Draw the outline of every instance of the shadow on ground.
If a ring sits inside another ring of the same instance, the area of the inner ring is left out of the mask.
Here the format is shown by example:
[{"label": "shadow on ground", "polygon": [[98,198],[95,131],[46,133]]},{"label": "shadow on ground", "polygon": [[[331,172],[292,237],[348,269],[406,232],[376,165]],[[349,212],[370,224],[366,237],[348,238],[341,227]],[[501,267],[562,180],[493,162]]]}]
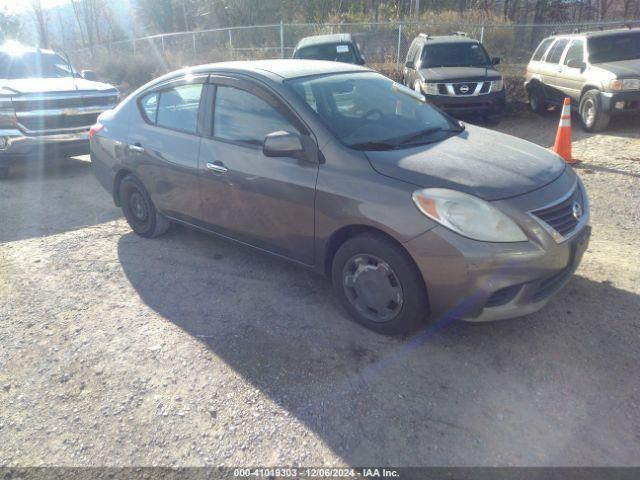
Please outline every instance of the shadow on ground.
[{"label": "shadow on ground", "polygon": [[12,166],[9,178],[0,179],[0,243],[55,234],[110,221],[120,216],[120,211],[113,204],[109,196],[98,183],[91,169],[91,165],[86,156],[73,158],[52,158],[41,161],[35,160]]},{"label": "shadow on ground", "polygon": [[632,409],[640,400],[636,353],[640,296],[578,276],[541,312],[521,319],[488,324],[470,324],[444,320],[408,338],[390,338],[376,335],[351,322],[335,300],[327,280],[271,257],[177,226],[166,236],[150,242],[128,233],[119,240],[118,257],[126,275],[144,303],[203,343],[221,359],[306,426],[349,464],[415,465],[420,464],[630,465],[638,463],[639,422]]}]

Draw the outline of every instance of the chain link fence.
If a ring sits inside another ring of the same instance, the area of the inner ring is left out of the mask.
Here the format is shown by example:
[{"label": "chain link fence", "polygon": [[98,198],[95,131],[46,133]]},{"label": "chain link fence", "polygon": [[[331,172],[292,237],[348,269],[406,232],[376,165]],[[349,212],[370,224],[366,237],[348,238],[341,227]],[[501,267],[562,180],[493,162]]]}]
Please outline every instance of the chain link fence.
[{"label": "chain link fence", "polygon": [[359,45],[369,66],[384,65],[388,68],[395,68],[403,63],[412,40],[420,33],[439,35],[463,32],[483,42],[491,56],[501,56],[503,68],[523,66],[528,62],[532,52],[541,39],[554,33],[617,28],[628,26],[640,26],[640,19],[614,22],[523,25],[507,24],[432,23],[393,22],[381,23],[301,24],[280,24],[226,28],[155,35],[94,46],[74,51],[72,55],[75,64],[87,68],[108,60],[131,55],[149,57],[170,69],[188,65],[229,60],[277,58],[290,58],[298,41],[305,36],[332,33],[351,33]]}]

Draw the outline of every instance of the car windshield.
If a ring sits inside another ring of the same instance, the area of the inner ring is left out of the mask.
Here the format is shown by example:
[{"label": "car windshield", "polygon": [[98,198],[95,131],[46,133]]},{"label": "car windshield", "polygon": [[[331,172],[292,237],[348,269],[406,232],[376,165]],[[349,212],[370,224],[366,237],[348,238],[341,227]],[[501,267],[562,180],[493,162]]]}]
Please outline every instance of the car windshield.
[{"label": "car windshield", "polygon": [[385,150],[409,147],[442,140],[461,130],[460,124],[425,102],[423,97],[411,90],[375,72],[360,72],[356,73],[342,73],[302,78],[286,81],[287,85],[317,113],[327,128],[331,130],[341,142],[350,147],[363,150]]},{"label": "car windshield", "polygon": [[356,59],[352,47],[348,44],[321,44],[301,48],[296,51],[295,58],[302,59],[309,59],[333,61],[337,61],[347,63],[356,63]]},{"label": "car windshield", "polygon": [[52,53],[34,52],[21,52],[13,54],[0,53],[0,78],[10,79],[33,78],[50,78],[71,77],[72,73],[67,62],[61,56]]},{"label": "car windshield", "polygon": [[423,50],[421,60],[421,68],[447,67],[470,66],[486,66],[492,64],[484,48],[478,43],[465,43],[432,44],[432,45],[427,44]]},{"label": "car windshield", "polygon": [[612,62],[636,59],[640,59],[640,32],[633,32],[633,33],[594,37],[588,39],[588,43],[589,59],[591,63],[601,63]]}]

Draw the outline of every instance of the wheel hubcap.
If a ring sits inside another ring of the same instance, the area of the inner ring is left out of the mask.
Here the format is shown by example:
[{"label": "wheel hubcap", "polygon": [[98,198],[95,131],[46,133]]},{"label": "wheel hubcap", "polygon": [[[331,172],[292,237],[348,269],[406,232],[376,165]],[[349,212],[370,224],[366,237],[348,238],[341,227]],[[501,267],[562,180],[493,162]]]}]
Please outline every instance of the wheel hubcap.
[{"label": "wheel hubcap", "polygon": [[583,115],[585,123],[589,126],[593,124],[595,117],[595,107],[594,103],[590,100],[586,100],[584,106]]},{"label": "wheel hubcap", "polygon": [[131,212],[137,221],[144,222],[147,220],[148,214],[147,206],[145,200],[139,192],[135,191],[130,195],[129,203]]},{"label": "wheel hubcap", "polygon": [[350,303],[366,318],[375,322],[385,322],[391,320],[398,315],[402,307],[403,301],[403,291],[397,276],[388,263],[372,255],[358,254],[353,257],[346,263],[343,273],[343,286]]}]

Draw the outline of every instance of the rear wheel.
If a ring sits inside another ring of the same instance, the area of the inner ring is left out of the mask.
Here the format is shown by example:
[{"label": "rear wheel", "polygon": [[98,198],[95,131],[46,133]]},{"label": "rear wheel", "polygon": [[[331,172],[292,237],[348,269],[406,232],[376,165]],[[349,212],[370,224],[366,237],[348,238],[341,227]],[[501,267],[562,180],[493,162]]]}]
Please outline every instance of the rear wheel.
[{"label": "rear wheel", "polygon": [[148,193],[140,181],[134,175],[128,175],[120,182],[119,192],[122,209],[126,219],[134,232],[143,237],[149,238],[159,236],[166,232],[170,225],[169,220],[157,211]]},{"label": "rear wheel", "polygon": [[543,89],[539,84],[535,83],[530,86],[528,93],[530,111],[540,114],[546,112],[548,106],[546,100]]},{"label": "rear wheel", "polygon": [[610,121],[610,115],[603,110],[599,92],[594,89],[586,92],[582,97],[580,103],[579,110],[582,128],[586,131],[591,132],[596,132],[606,129]]},{"label": "rear wheel", "polygon": [[356,321],[368,328],[382,334],[395,334],[408,333],[420,326],[428,312],[428,303],[421,275],[408,254],[393,242],[381,235],[363,234],[349,239],[339,248],[334,257],[332,267],[332,278],[334,289],[347,310]]}]

